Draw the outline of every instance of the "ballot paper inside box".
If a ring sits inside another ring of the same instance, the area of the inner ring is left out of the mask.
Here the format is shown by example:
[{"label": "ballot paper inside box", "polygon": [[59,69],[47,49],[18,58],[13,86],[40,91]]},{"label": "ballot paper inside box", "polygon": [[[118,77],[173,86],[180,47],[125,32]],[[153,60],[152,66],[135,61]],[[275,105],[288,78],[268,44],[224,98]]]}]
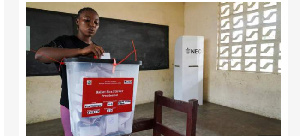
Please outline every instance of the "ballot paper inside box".
[{"label": "ballot paper inside box", "polygon": [[[98,60],[83,58],[85,59],[77,58],[69,58],[64,61],[67,67],[67,73],[70,117],[71,123],[71,130],[74,136],[88,136],[92,135],[103,136],[114,136],[126,134],[130,134],[132,131],[132,125],[134,113],[137,86],[138,84],[138,76],[140,61],[126,61],[115,67],[114,73],[112,72],[113,66],[113,60],[109,59],[105,60]],[[87,90],[91,91],[89,94]]]}]

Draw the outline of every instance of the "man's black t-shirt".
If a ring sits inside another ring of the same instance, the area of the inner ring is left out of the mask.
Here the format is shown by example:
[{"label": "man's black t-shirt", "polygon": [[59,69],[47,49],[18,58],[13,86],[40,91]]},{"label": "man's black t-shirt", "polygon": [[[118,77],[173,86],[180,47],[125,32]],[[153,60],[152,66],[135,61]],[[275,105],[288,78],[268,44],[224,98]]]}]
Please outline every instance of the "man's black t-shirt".
[{"label": "man's black t-shirt", "polygon": [[[65,36],[60,36],[56,38],[56,39],[45,45],[42,47],[46,47],[63,48],[81,48],[81,49],[90,45],[82,41],[75,36],[74,35],[70,36],[63,35]],[[66,66],[64,65],[60,65],[60,63],[56,62],[55,63],[55,64],[58,70],[61,77],[62,82],[61,87],[62,88],[61,95],[60,104],[64,106],[69,109],[68,92],[67,81]],[[60,61],[62,60],[58,60],[56,61]]]}]

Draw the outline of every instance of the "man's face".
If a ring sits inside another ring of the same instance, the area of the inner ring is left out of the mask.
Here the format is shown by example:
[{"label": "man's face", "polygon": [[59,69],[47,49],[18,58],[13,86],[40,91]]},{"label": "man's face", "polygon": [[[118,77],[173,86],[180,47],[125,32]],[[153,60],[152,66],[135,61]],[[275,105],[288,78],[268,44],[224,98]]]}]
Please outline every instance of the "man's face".
[{"label": "man's face", "polygon": [[76,22],[78,26],[78,31],[84,35],[87,36],[91,36],[95,35],[99,27],[99,17],[96,12],[90,11],[83,11],[80,15],[80,16],[77,20]]}]

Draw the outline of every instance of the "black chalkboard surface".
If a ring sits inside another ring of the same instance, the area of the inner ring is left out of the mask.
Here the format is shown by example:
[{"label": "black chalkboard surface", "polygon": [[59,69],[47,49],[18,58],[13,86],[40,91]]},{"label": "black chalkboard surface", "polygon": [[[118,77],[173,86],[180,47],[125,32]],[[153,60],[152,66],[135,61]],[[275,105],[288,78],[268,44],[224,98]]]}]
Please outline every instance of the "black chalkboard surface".
[{"label": "black chalkboard surface", "polygon": [[30,47],[32,51],[26,51],[26,75],[29,76],[36,76],[53,75],[57,75],[58,73],[56,68],[54,64],[46,64],[39,62],[34,59],[35,54],[36,53],[32,52],[38,50],[41,46],[46,44],[55,39],[57,36],[62,35],[69,35],[74,33],[72,24],[73,20],[72,16],[68,14],[52,12],[41,10],[27,8],[26,13],[26,26],[30,26]]},{"label": "black chalkboard surface", "polygon": [[[93,38],[93,41],[97,44],[103,47],[105,51],[111,53],[111,58],[122,59],[126,57],[133,50],[132,41],[133,39],[137,52],[137,60],[142,61],[143,64],[140,66],[140,70],[150,70],[169,69],[169,27],[164,25],[151,24],[147,23],[143,23],[100,17],[100,26],[97,33]],[[43,45],[48,43],[61,35],[76,35],[77,31],[75,21],[75,14],[71,14],[30,8],[26,8],[26,26],[30,26],[30,48],[34,51],[26,51],[26,76],[33,76],[59,75],[54,64],[44,64],[35,60],[34,57],[35,53],[33,52]],[[134,60],[134,53],[127,59],[130,60]]]}]

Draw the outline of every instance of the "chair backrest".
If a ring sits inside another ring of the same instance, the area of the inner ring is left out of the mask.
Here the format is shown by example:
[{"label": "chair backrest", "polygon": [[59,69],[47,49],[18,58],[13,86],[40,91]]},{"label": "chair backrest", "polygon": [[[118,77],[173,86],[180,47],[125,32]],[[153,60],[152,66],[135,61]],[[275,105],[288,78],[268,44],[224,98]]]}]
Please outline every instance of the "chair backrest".
[{"label": "chair backrest", "polygon": [[162,97],[163,93],[162,91],[156,91],[155,93],[154,108],[154,118],[144,118],[138,119],[133,121],[132,133],[150,129],[153,129],[153,136],[159,136],[162,134],[165,136],[183,136],[183,135],[176,131],[162,124],[162,106],[165,106],[176,110],[179,111],[187,113],[186,134],[186,136],[195,136],[196,134],[196,126],[197,116],[198,100],[194,99],[189,100],[189,102],[186,102],[178,100],[171,99],[163,96]]},{"label": "chair backrest", "polygon": [[194,99],[189,100],[189,102],[186,102],[178,100],[171,99],[163,96],[162,97],[163,93],[162,91],[157,91],[155,92],[154,109],[154,119],[153,136],[159,136],[162,134],[165,136],[182,136],[182,134],[162,124],[162,106],[165,106],[178,111],[182,112],[187,113],[186,133],[186,136],[195,136],[196,134],[196,128],[197,114],[198,104],[198,100]]}]

